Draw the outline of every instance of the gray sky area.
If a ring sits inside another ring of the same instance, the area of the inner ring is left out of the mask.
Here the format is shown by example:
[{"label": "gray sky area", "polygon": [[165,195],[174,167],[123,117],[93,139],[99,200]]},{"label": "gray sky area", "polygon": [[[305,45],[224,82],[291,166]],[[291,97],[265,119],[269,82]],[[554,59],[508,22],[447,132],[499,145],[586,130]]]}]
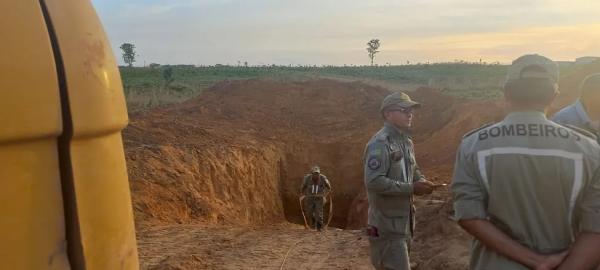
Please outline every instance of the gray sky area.
[{"label": "gray sky area", "polygon": [[271,64],[286,65],[340,65],[349,64],[362,65],[370,63],[366,51],[366,43],[373,37],[381,40],[381,51],[376,58],[376,64],[402,64],[408,62],[438,62],[459,60],[497,62],[506,63],[523,53],[540,53],[556,60],[572,60],[578,56],[600,55],[600,0],[485,0],[362,0],[92,0],[96,9],[121,63],[119,44],[126,42],[134,43],[137,48],[139,67],[145,63],[210,65],[217,64],[237,64],[246,61],[251,65]]}]

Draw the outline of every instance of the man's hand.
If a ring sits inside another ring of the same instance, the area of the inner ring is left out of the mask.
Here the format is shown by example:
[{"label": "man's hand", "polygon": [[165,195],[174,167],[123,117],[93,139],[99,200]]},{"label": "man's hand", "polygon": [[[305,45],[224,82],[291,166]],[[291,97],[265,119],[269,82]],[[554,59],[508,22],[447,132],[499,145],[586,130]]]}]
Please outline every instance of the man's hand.
[{"label": "man's hand", "polygon": [[[549,255],[542,255],[524,246],[496,227],[490,221],[483,219],[464,219],[459,221],[459,225],[469,233],[490,249],[495,251],[499,254],[524,265],[531,269],[540,270],[553,270],[560,266],[566,258],[569,251],[565,251],[557,254]],[[583,268],[568,268],[569,270],[574,269],[585,269]]]},{"label": "man's hand", "polygon": [[425,180],[419,180],[421,181],[414,182],[413,185],[414,194],[417,195],[425,195],[430,194],[432,193],[434,189],[434,185],[432,182]]},{"label": "man's hand", "polygon": [[569,250],[556,254],[544,256],[544,260],[536,266],[535,270],[553,270],[557,268],[565,260],[569,253]]},{"label": "man's hand", "polygon": [[600,244],[600,233],[583,232],[578,235],[576,240],[574,244],[570,249],[570,253],[565,260],[557,269],[561,270],[582,269],[597,269],[600,260],[599,257],[598,247]]}]

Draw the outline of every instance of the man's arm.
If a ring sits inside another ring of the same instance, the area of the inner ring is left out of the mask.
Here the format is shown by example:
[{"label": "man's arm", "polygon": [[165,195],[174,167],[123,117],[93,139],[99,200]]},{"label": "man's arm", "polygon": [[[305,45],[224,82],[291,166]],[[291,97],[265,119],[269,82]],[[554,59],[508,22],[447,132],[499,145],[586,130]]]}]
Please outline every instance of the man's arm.
[{"label": "man's arm", "polygon": [[584,269],[595,269],[595,267],[598,267],[600,254],[600,234],[596,233],[590,233],[584,232],[577,237],[576,241],[564,263],[560,265],[559,270]]},{"label": "man's arm", "polygon": [[[423,175],[419,165],[415,158],[413,157],[415,161],[415,169],[413,175],[413,182],[417,182],[419,181],[426,180],[425,176]],[[412,154],[415,155],[414,150],[415,152],[414,145],[414,144],[411,139],[409,142],[412,150]]]},{"label": "man's arm", "polygon": [[426,180],[425,176],[422,173],[418,164],[415,164],[415,170],[414,174],[413,181],[414,182],[425,180]]},{"label": "man's arm", "polygon": [[580,207],[581,211],[581,220],[580,225],[582,233],[578,235],[570,253],[565,262],[561,265],[559,269],[563,270],[574,269],[591,269],[600,265],[600,176],[600,168],[597,169],[590,185],[585,188]]},{"label": "man's arm", "polygon": [[[560,264],[566,255],[566,253],[548,256],[541,255],[533,251],[517,242],[500,230],[493,224],[487,220],[479,219],[471,219],[467,220],[460,220],[459,225],[466,231],[480,241],[483,245],[508,258],[534,269],[553,269]],[[568,269],[588,269],[586,268],[565,268]]]},{"label": "man's arm", "polygon": [[388,152],[385,145],[381,142],[376,141],[368,145],[367,150],[365,154],[364,167],[365,183],[368,190],[376,193],[399,196],[410,196],[413,192],[413,184],[401,182],[387,177],[387,173],[389,169],[390,163],[389,153]]}]

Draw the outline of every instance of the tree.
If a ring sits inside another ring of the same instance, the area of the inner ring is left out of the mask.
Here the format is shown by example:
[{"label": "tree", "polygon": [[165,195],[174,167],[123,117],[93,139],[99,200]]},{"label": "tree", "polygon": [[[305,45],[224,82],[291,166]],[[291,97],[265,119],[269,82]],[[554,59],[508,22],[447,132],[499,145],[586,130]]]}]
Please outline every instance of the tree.
[{"label": "tree", "polygon": [[167,87],[174,81],[173,72],[173,70],[171,66],[167,66],[167,67],[163,69],[162,74],[164,81],[164,86]]},{"label": "tree", "polygon": [[124,43],[120,46],[120,50],[121,48],[123,52],[122,55],[124,61],[129,67],[133,67],[132,66],[135,61],[136,54],[135,51],[135,45],[130,43]]},{"label": "tree", "polygon": [[379,52],[378,49],[380,47],[380,43],[379,39],[372,39],[367,43],[368,47],[365,49],[368,51],[368,55],[371,61],[371,66],[373,66],[375,55],[375,54]]}]

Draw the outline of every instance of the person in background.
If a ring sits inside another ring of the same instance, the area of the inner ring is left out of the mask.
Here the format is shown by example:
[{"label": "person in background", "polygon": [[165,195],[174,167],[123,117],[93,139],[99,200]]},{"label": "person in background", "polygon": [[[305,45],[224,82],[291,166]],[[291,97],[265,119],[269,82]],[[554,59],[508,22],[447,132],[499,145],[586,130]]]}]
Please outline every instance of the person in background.
[{"label": "person in background", "polygon": [[595,136],[599,137],[600,133],[600,72],[586,77],[581,84],[580,88],[581,96],[577,101],[559,111],[553,116],[552,120],[562,125],[583,129],[594,134]]},{"label": "person in background", "polygon": [[461,227],[475,238],[472,246],[469,270],[524,270],[529,269],[544,270],[557,269],[561,270],[594,269],[600,260],[600,148],[593,134],[560,125],[547,119],[546,112],[558,93],[558,66],[548,58],[538,55],[525,55],[515,60],[509,68],[504,92],[510,113],[501,122],[480,128],[465,135],[458,149],[452,187],[455,217]]},{"label": "person in background", "polygon": [[314,166],[311,170],[310,174],[305,175],[301,188],[301,195],[305,196],[308,214],[311,218],[311,226],[321,232],[324,223],[323,212],[323,207],[328,193],[331,189],[331,184],[325,175],[321,174],[321,170],[318,166]]},{"label": "person in background", "polygon": [[371,262],[376,269],[388,269],[407,270],[411,269],[409,258],[410,243],[413,235],[415,211],[413,201],[413,196],[431,194],[434,188],[434,184],[426,180],[416,163],[414,147],[409,130],[412,124],[414,110],[422,105],[412,100],[406,93],[396,92],[385,97],[380,108],[380,111],[385,122],[383,128],[373,136],[367,144],[364,159],[364,179],[367,192],[369,206],[368,213],[368,226],[367,233],[369,238]]}]

